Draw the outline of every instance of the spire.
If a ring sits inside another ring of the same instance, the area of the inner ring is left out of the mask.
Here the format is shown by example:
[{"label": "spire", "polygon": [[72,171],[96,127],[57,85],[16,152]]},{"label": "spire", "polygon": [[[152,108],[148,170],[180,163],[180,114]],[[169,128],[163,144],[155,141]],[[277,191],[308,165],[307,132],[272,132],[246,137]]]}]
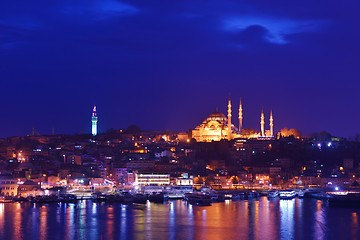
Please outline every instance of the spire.
[{"label": "spire", "polygon": [[274,124],[273,120],[274,122],[273,116],[272,109],[270,112],[270,120],[269,118],[270,124],[269,123],[270,129],[270,134],[272,138],[274,135],[273,129],[274,125]]},{"label": "spire", "polygon": [[261,131],[260,135],[263,137],[265,137],[265,121],[264,112],[262,108],[261,115],[261,119],[260,123],[261,127]]},{"label": "spire", "polygon": [[231,122],[232,112],[231,105],[231,101],[229,97],[228,104],[228,135],[227,133],[228,137],[229,142],[232,138]]},{"label": "spire", "polygon": [[94,105],[92,113],[91,122],[92,120],[92,135],[95,136],[97,135],[97,123],[98,119],[96,110],[96,106]]},{"label": "spire", "polygon": [[239,118],[238,116],[239,122],[239,129],[238,129],[240,134],[241,134],[242,126],[243,122],[242,124],[243,120],[243,115],[242,111],[243,111],[241,98],[240,97],[239,112]]},{"label": "spire", "polygon": [[92,115],[92,117],[96,117],[97,115],[96,111],[96,107],[94,104]]}]

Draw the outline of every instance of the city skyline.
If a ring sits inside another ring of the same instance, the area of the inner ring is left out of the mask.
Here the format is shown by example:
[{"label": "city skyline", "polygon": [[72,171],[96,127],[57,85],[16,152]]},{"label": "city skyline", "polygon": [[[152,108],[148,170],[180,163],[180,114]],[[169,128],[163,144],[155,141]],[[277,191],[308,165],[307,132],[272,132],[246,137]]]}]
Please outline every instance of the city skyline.
[{"label": "city skyline", "polygon": [[[358,94],[360,71],[357,67],[360,33],[354,30],[360,18],[356,11],[360,3],[349,1],[342,2],[332,1],[323,2],[303,1],[300,6],[283,1],[270,2],[264,1],[212,1],[202,4],[191,1],[174,2],[162,1],[156,2],[101,0],[75,2],[71,1],[41,1],[20,3],[6,2],[0,4],[0,80],[2,84],[0,99],[2,114],[0,121],[0,137],[30,134],[33,128],[42,134],[61,133],[91,133],[90,110],[96,104],[99,116],[98,133],[104,132],[110,128],[123,129],[134,123],[145,130],[163,130],[186,131],[194,128],[218,107],[220,112],[226,113],[226,99],[230,96],[234,102],[241,98],[243,103],[244,127],[259,130],[259,115],[263,106],[267,122],[272,108],[276,120],[275,132],[285,127],[299,129],[304,135],[324,131],[340,137],[351,137],[360,132],[360,114],[356,107],[360,104]],[[233,114],[232,123],[238,121]],[[233,105],[234,114],[238,104]]]}]

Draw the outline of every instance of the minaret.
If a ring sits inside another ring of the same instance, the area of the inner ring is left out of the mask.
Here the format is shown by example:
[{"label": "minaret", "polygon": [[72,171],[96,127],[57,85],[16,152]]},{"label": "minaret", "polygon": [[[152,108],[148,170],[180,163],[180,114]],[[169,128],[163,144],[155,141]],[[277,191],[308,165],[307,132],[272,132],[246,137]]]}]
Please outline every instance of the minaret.
[{"label": "minaret", "polygon": [[228,104],[228,135],[227,133],[228,137],[229,142],[232,138],[231,122],[232,113],[231,106],[231,101],[229,97]]},{"label": "minaret", "polygon": [[273,119],[274,121],[272,111],[271,109],[270,114],[270,120],[269,118],[270,122],[270,125],[269,123],[270,129],[270,134],[272,138],[274,135],[273,128],[274,126]]},{"label": "minaret", "polygon": [[239,120],[239,130],[238,128],[240,135],[241,133],[242,127],[243,117],[242,109],[243,111],[242,106],[242,102],[240,98],[239,111],[239,118],[238,116]]},{"label": "minaret", "polygon": [[92,135],[95,136],[97,135],[97,123],[98,119],[96,109],[96,105],[95,107],[94,105],[91,119],[92,123]]},{"label": "minaret", "polygon": [[260,123],[261,127],[261,137],[265,137],[265,127],[264,129],[265,125],[265,121],[264,118],[265,120],[264,116],[264,112],[262,109],[261,115],[261,119]]}]

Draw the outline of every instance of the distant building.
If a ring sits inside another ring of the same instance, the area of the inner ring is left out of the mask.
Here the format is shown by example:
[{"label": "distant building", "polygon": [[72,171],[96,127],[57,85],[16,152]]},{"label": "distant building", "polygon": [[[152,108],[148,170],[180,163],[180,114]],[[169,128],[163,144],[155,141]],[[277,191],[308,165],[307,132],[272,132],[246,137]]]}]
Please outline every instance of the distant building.
[{"label": "distant building", "polygon": [[97,123],[98,119],[96,109],[96,105],[95,107],[94,105],[91,119],[92,123],[92,135],[95,136],[97,135]]},{"label": "distant building", "polygon": [[186,172],[184,175],[183,173],[181,177],[177,177],[176,179],[176,183],[174,184],[181,186],[185,185],[186,186],[195,184],[193,182],[193,177],[188,175]]},{"label": "distant building", "polygon": [[146,170],[153,169],[155,166],[155,161],[139,160],[134,160],[136,161],[131,161],[126,164],[126,168],[131,171],[134,170]]},{"label": "distant building", "polygon": [[31,196],[41,195],[42,193],[41,189],[39,184],[35,182],[30,180],[26,180],[23,184],[19,185],[18,190],[18,195],[22,197],[26,197]]},{"label": "distant building", "polygon": [[143,186],[154,185],[152,186],[159,185],[169,185],[170,183],[170,174],[164,174],[146,173],[136,173],[135,176],[135,184],[139,186]]},{"label": "distant building", "polygon": [[264,111],[261,112],[260,121],[260,132],[249,135],[242,135],[241,133],[243,129],[243,110],[241,100],[239,107],[239,127],[237,128],[233,125],[231,120],[232,116],[232,108],[231,101],[229,98],[228,105],[228,113],[227,118],[223,113],[217,112],[212,113],[199,125],[192,131],[192,137],[198,142],[204,142],[219,141],[223,139],[231,140],[235,138],[274,138],[274,120],[272,110],[270,113],[269,125],[270,129],[265,131],[265,120]]},{"label": "distant building", "polygon": [[82,157],[79,155],[70,155],[67,159],[69,164],[78,165],[82,165]]},{"label": "distant building", "polygon": [[9,174],[1,174],[0,177],[0,194],[3,196],[16,196],[18,193],[18,187],[17,180],[14,178]]}]

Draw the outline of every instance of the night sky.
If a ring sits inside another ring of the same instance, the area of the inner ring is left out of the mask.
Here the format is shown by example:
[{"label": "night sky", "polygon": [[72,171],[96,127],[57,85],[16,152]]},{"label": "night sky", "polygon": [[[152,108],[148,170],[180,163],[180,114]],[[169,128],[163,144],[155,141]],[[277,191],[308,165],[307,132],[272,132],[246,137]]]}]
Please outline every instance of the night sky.
[{"label": "night sky", "polygon": [[304,135],[325,130],[337,136],[350,137],[360,132],[360,68],[359,64],[360,48],[360,2],[356,0],[351,1],[315,0],[294,1],[284,0],[230,1],[220,0],[201,1],[191,0],[178,1],[160,0],[149,1],[81,0],[38,0],[34,1],[1,1],[0,6],[0,137],[30,134],[33,128],[43,134],[50,134],[53,127],[56,133],[91,133],[90,117],[93,105],[97,104],[99,120],[99,131],[103,132],[111,128],[126,128],[132,123],[148,130],[187,130],[193,128],[217,108],[226,114],[227,98],[231,97],[233,104],[233,122],[237,124],[238,99],[242,98],[244,111],[244,127],[259,130],[260,112],[264,108],[267,126],[270,108],[274,113],[276,132],[284,127],[298,128]]}]

